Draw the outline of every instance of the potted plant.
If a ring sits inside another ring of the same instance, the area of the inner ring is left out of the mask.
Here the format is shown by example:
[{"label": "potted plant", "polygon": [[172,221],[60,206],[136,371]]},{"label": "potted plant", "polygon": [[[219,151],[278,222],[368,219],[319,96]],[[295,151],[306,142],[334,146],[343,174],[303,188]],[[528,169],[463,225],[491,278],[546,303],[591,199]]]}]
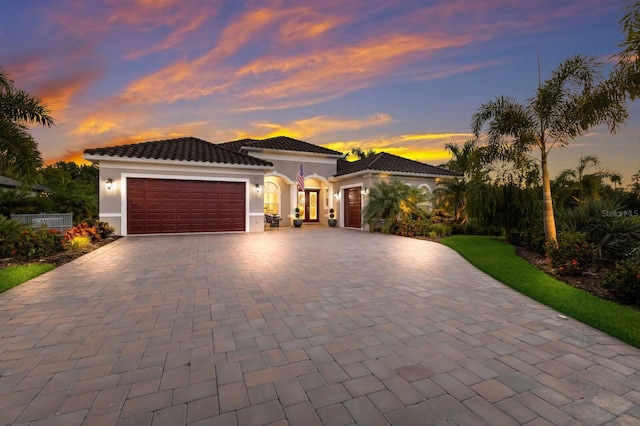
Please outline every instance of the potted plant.
[{"label": "potted plant", "polygon": [[329,213],[329,219],[328,223],[330,227],[336,227],[337,223],[337,221],[335,218],[335,213],[334,215],[335,210],[332,208],[330,208]]},{"label": "potted plant", "polygon": [[296,207],[295,210],[295,218],[293,222],[294,223],[294,227],[299,228],[302,226],[303,221],[300,217],[300,211],[299,207]]}]

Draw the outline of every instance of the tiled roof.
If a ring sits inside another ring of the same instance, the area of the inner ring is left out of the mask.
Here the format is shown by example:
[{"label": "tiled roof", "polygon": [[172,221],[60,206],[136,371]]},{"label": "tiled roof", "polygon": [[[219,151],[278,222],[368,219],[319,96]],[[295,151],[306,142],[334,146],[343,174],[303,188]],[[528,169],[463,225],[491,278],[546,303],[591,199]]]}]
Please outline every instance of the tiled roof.
[{"label": "tiled roof", "polygon": [[285,136],[279,136],[260,140],[254,139],[244,139],[230,142],[220,143],[219,145],[232,150],[240,151],[242,147],[251,147],[267,149],[293,151],[300,152],[322,154],[336,156],[343,156],[341,152],[322,147],[317,145],[295,139]]},{"label": "tiled roof", "polygon": [[[22,183],[13,179],[0,175],[0,187],[11,188],[17,188],[23,185]],[[41,192],[53,192],[50,188],[40,184],[36,184],[36,185],[27,187],[30,189]]]},{"label": "tiled roof", "polygon": [[338,162],[338,171],[335,176],[340,176],[365,171],[393,172],[408,173],[412,173],[424,175],[449,176],[457,176],[458,173],[442,168],[411,160],[391,154],[381,152],[353,162],[342,161]]},{"label": "tiled roof", "polygon": [[100,148],[86,149],[83,153],[90,155],[130,158],[201,162],[206,163],[218,163],[257,166],[273,166],[270,162],[236,151],[193,137],[180,138]]}]

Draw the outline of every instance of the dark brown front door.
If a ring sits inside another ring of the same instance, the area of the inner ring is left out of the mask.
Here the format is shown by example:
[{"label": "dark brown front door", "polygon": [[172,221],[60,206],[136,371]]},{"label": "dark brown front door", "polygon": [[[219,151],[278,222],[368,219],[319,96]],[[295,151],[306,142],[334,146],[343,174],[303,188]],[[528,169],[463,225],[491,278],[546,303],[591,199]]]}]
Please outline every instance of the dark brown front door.
[{"label": "dark brown front door", "polygon": [[361,192],[359,187],[344,189],[344,209],[345,227],[357,228],[361,228]]},{"label": "dark brown front door", "polygon": [[134,234],[215,232],[228,231],[244,231],[246,214],[246,191],[244,182],[232,182],[162,179],[130,178],[127,181],[127,234]]},{"label": "dark brown front door", "polygon": [[305,211],[304,222],[319,222],[319,190],[305,190]]}]

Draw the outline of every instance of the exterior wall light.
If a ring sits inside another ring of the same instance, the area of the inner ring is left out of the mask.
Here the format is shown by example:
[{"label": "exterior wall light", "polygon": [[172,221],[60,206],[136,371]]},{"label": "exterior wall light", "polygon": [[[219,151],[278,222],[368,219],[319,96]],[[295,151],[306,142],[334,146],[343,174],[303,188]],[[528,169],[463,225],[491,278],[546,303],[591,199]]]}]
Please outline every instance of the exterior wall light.
[{"label": "exterior wall light", "polygon": [[336,200],[339,199],[340,199],[340,194],[341,193],[337,192],[333,194],[333,196]]},{"label": "exterior wall light", "polygon": [[368,192],[369,192],[367,187],[365,187],[361,190],[361,194],[366,196],[367,194],[368,196]]},{"label": "exterior wall light", "polygon": [[258,184],[255,185],[255,190],[256,194],[260,194],[261,190],[261,186]]},{"label": "exterior wall light", "polygon": [[108,178],[105,182],[105,183],[107,190],[111,190],[111,189],[113,185],[113,180],[110,178]]}]

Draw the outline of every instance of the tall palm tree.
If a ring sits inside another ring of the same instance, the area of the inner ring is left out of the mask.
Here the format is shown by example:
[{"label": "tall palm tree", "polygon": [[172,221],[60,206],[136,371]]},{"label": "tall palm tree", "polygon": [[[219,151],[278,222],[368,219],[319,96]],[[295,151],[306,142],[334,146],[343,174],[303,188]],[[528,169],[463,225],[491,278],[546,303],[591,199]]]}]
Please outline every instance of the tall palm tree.
[{"label": "tall palm tree", "polygon": [[0,67],[0,174],[6,174],[28,184],[35,183],[37,169],[42,166],[42,159],[35,140],[28,132],[27,124],[36,124],[49,127],[55,123],[48,110],[41,100],[20,89],[16,89],[13,82],[4,70]]},{"label": "tall palm tree", "polygon": [[488,122],[488,128],[486,132],[489,151],[494,158],[505,158],[521,156],[537,148],[540,152],[540,161],[542,176],[543,200],[543,217],[545,236],[548,241],[556,241],[556,230],[548,166],[548,156],[555,146],[563,147],[572,140],[585,134],[592,126],[606,124],[611,132],[615,132],[628,116],[623,100],[613,95],[609,82],[601,80],[598,69],[603,65],[592,57],[576,56],[561,63],[553,72],[550,79],[538,87],[535,95],[525,105],[507,97],[500,97],[482,104],[472,118],[472,130],[478,138]]}]

